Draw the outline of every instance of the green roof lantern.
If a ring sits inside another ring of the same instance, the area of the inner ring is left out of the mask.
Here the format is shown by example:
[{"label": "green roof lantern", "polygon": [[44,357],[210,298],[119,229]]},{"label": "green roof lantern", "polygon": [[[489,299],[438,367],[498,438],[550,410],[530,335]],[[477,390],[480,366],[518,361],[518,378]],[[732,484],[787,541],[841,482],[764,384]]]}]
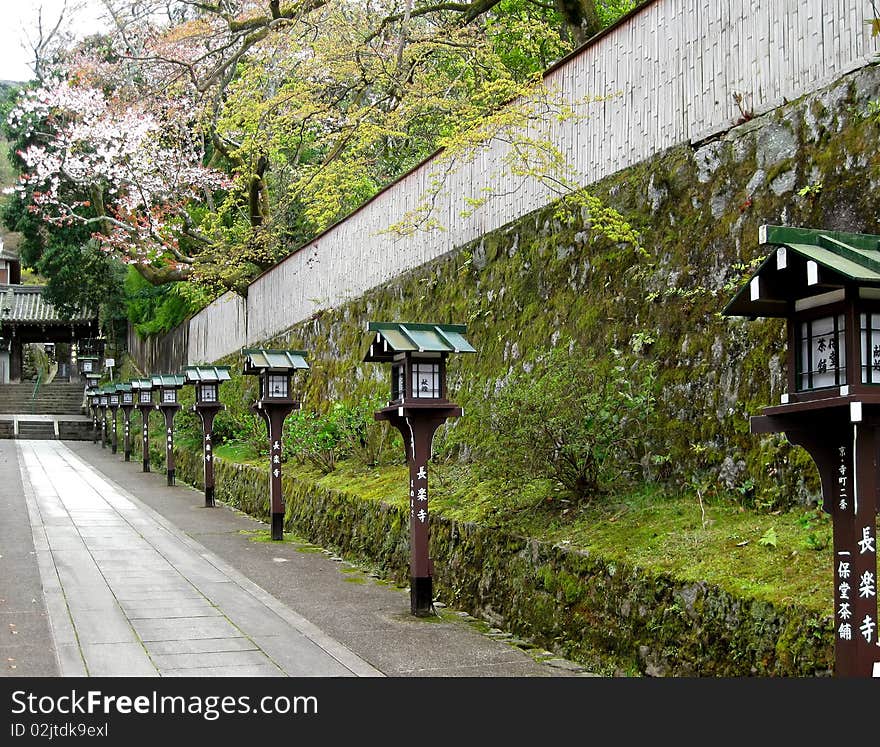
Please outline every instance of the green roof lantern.
[{"label": "green roof lantern", "polygon": [[196,408],[202,405],[219,406],[219,387],[220,383],[231,379],[229,366],[187,366],[184,370],[185,383],[194,385],[196,394]]},{"label": "green roof lantern", "polygon": [[822,487],[822,508],[832,516],[833,555],[835,676],[842,677],[880,677],[880,651],[874,634],[879,619],[875,586],[878,575],[876,518],[880,510],[880,474],[876,468],[880,431],[880,235],[762,225],[758,240],[770,250],[763,262],[721,313],[730,316],[785,318],[787,343],[787,389],[779,404],[772,404],[750,418],[751,434],[784,433],[789,443],[805,448],[818,469]]},{"label": "green roof lantern", "polygon": [[126,382],[124,383],[117,383],[115,386],[117,392],[119,396],[120,405],[124,408],[134,406],[134,395],[132,386],[130,382]]},{"label": "green roof lantern", "polygon": [[411,613],[417,616],[426,616],[433,613],[433,595],[432,562],[429,556],[429,499],[427,467],[435,431],[449,419],[462,416],[462,409],[448,400],[446,376],[446,360],[450,354],[477,352],[464,337],[465,325],[398,322],[369,322],[368,331],[374,333],[363,362],[389,363],[391,370],[391,397],[387,406],[374,413],[375,420],[386,421],[400,432],[403,439],[409,471],[410,519],[410,591]]},{"label": "green roof lantern", "polygon": [[466,326],[454,324],[408,323],[396,322],[369,322],[368,331],[375,333],[363,362],[382,362],[391,364],[391,397],[388,405],[425,404],[430,401],[447,401],[446,373],[446,359],[451,354],[477,352],[464,337]]},{"label": "green roof lantern", "polygon": [[764,225],[759,229],[759,241],[771,250],[749,280],[721,312],[729,316],[785,318],[787,322],[788,343],[787,390],[781,402],[787,404],[827,397],[829,393],[850,396],[866,393],[880,395],[880,307],[880,236],[866,234]]},{"label": "green roof lantern", "polygon": [[153,403],[152,398],[152,392],[154,388],[153,383],[151,378],[140,378],[131,380],[131,385],[136,405],[140,407],[152,407]]},{"label": "green roof lantern", "polygon": [[205,507],[215,507],[215,487],[213,445],[213,424],[216,414],[226,408],[219,400],[220,383],[231,380],[229,366],[187,366],[184,370],[184,377],[187,384],[192,384],[195,389],[196,401],[191,409],[198,414],[203,432],[203,469],[205,497]]},{"label": "green roof lantern", "polygon": [[310,365],[306,361],[307,352],[298,350],[258,349],[242,349],[241,353],[244,359],[243,374],[259,376],[260,390],[258,402],[267,402],[273,400],[293,400],[292,393],[291,378],[295,371],[308,369]]},{"label": "green roof lantern", "polygon": [[151,378],[153,389],[159,391],[159,408],[164,405],[171,406],[176,405],[178,396],[177,392],[184,386],[185,380],[183,375],[175,374],[153,374]]},{"label": "green roof lantern", "polygon": [[[162,412],[165,421],[166,461],[166,470],[167,484],[171,486],[175,485],[175,460],[173,440],[174,436],[174,418],[180,407],[178,400],[178,390],[184,386],[185,382],[184,376],[179,374],[153,374],[151,377],[152,389],[159,391],[158,402],[154,407]],[[145,437],[144,446],[148,445]]]}]

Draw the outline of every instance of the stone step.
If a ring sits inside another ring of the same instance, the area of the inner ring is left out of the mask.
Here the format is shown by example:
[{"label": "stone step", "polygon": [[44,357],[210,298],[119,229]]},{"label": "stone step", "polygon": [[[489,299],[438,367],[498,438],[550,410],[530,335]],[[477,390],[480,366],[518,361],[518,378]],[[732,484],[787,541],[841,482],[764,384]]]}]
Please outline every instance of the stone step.
[{"label": "stone step", "polygon": [[84,384],[79,382],[52,382],[41,386],[34,399],[34,381],[0,385],[0,414],[41,414],[78,415],[82,414],[82,405]]},{"label": "stone step", "polygon": [[18,428],[18,439],[55,439],[55,430],[53,422],[39,422],[19,421]]}]

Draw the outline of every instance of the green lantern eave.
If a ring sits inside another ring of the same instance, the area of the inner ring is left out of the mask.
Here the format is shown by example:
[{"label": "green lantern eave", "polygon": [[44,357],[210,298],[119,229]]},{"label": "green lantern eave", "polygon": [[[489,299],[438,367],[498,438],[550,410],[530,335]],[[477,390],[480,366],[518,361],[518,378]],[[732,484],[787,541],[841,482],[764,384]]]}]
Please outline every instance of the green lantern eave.
[{"label": "green lantern eave", "polygon": [[161,375],[152,375],[151,379],[152,389],[162,389],[173,388],[177,389],[183,387],[186,383],[183,375],[172,374],[168,375],[163,374]]},{"label": "green lantern eave", "polygon": [[245,360],[243,373],[253,375],[265,372],[274,372],[279,373],[310,368],[306,360],[306,351],[252,348],[250,349],[242,349],[241,354]]},{"label": "green lantern eave", "polygon": [[184,370],[184,376],[186,383],[190,384],[205,383],[216,383],[231,380],[230,369],[228,366],[187,366]]},{"label": "green lantern eave", "polygon": [[475,353],[476,351],[463,336],[466,331],[466,325],[387,322],[369,322],[367,331],[376,332],[376,336],[363,360],[367,362],[390,362],[400,353]]},{"label": "green lantern eave", "polygon": [[834,300],[822,294],[839,292],[849,287],[856,288],[862,298],[880,298],[880,236],[873,235],[765,225],[759,229],[759,243],[774,248],[747,282],[723,309],[722,314],[727,316],[762,317],[789,317],[795,312],[797,302],[807,298],[816,298],[817,302]]}]

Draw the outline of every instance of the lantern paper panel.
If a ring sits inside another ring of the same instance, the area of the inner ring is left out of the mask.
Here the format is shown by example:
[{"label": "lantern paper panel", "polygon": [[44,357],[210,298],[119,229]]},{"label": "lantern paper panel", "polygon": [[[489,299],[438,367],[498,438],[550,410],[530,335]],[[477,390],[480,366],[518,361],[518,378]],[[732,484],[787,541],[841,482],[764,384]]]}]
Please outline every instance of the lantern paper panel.
[{"label": "lantern paper panel", "polygon": [[860,318],[861,372],[861,384],[880,384],[880,313],[861,313]]},{"label": "lantern paper panel", "polygon": [[412,375],[413,379],[412,396],[419,398],[440,398],[441,394],[440,389],[440,365],[437,363],[414,363],[412,369],[413,373]]},{"label": "lantern paper panel", "polygon": [[162,389],[162,403],[176,403],[176,391],[173,389]]},{"label": "lantern paper panel", "polygon": [[286,375],[268,374],[268,396],[272,398],[288,398],[288,376]]},{"label": "lantern paper panel", "polygon": [[798,389],[802,391],[832,387],[846,384],[845,322],[843,314],[801,321],[798,330],[799,334]]}]

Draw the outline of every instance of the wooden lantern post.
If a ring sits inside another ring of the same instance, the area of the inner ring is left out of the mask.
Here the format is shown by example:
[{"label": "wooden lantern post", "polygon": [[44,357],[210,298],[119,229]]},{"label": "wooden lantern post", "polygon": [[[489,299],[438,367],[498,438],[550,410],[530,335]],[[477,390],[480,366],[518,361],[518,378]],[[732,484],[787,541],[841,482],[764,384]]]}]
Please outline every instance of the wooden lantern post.
[{"label": "wooden lantern post", "polygon": [[108,405],[112,420],[111,452],[116,455],[118,448],[117,414],[120,404],[120,395],[117,389],[117,384],[109,384]]},{"label": "wooden lantern post", "polygon": [[447,324],[383,323],[371,322],[367,329],[375,334],[364,362],[391,363],[391,398],[387,407],[375,413],[376,420],[386,420],[402,434],[410,475],[410,594],[412,615],[425,616],[433,612],[433,565],[429,555],[429,523],[427,466],[435,432],[447,419],[462,416],[462,409],[447,399],[446,360],[450,353],[471,353],[476,352],[463,336],[466,326]]},{"label": "wooden lantern post", "polygon": [[87,407],[92,419],[92,442],[97,443],[99,431],[98,418],[100,390],[97,386],[90,384],[85,393],[86,395]]},{"label": "wooden lantern post", "polygon": [[292,377],[295,371],[309,369],[304,351],[291,350],[243,349],[244,365],[243,374],[259,376],[259,397],[251,408],[263,418],[266,425],[270,447],[270,473],[269,477],[271,524],[271,539],[278,541],[282,540],[285,510],[281,479],[283,422],[287,415],[300,407],[300,402],[293,398]]},{"label": "wooden lantern post", "polygon": [[178,392],[185,383],[183,375],[152,375],[153,388],[158,391],[158,402],[155,407],[163,413],[165,422],[166,464],[167,484],[171,486],[175,485],[175,460],[173,448],[173,419],[181,407],[178,401]]},{"label": "wooden lantern post", "polygon": [[124,461],[129,463],[131,455],[131,445],[130,420],[132,411],[135,405],[134,398],[134,392],[131,383],[119,383],[116,386],[120,401],[119,406],[123,413],[123,445]]},{"label": "wooden lantern post", "polygon": [[217,413],[226,408],[219,400],[220,382],[230,380],[229,367],[223,366],[206,367],[196,366],[189,366],[184,369],[184,376],[186,383],[194,385],[196,400],[191,409],[199,415],[203,431],[203,452],[205,499],[205,507],[215,507],[215,489],[213,443],[213,422]]},{"label": "wooden lantern post", "polygon": [[880,236],[762,225],[759,240],[773,249],[752,277],[722,311],[729,316],[785,318],[787,325],[787,389],[779,405],[764,408],[761,415],[750,417],[751,433],[783,432],[790,443],[802,446],[814,460],[821,478],[823,509],[832,516],[835,635],[835,677],[880,677],[880,643],[877,626],[877,557],[876,516],[880,507],[878,460],[880,453]]},{"label": "wooden lantern post", "polygon": [[153,383],[151,378],[133,379],[131,383],[136,407],[141,414],[142,426],[142,472],[150,472],[149,422],[150,413],[156,408],[153,399]]},{"label": "wooden lantern post", "polygon": [[108,441],[108,432],[106,416],[109,405],[109,399],[108,384],[101,387],[98,399],[100,415],[101,437],[101,444],[102,448],[106,448]]}]

